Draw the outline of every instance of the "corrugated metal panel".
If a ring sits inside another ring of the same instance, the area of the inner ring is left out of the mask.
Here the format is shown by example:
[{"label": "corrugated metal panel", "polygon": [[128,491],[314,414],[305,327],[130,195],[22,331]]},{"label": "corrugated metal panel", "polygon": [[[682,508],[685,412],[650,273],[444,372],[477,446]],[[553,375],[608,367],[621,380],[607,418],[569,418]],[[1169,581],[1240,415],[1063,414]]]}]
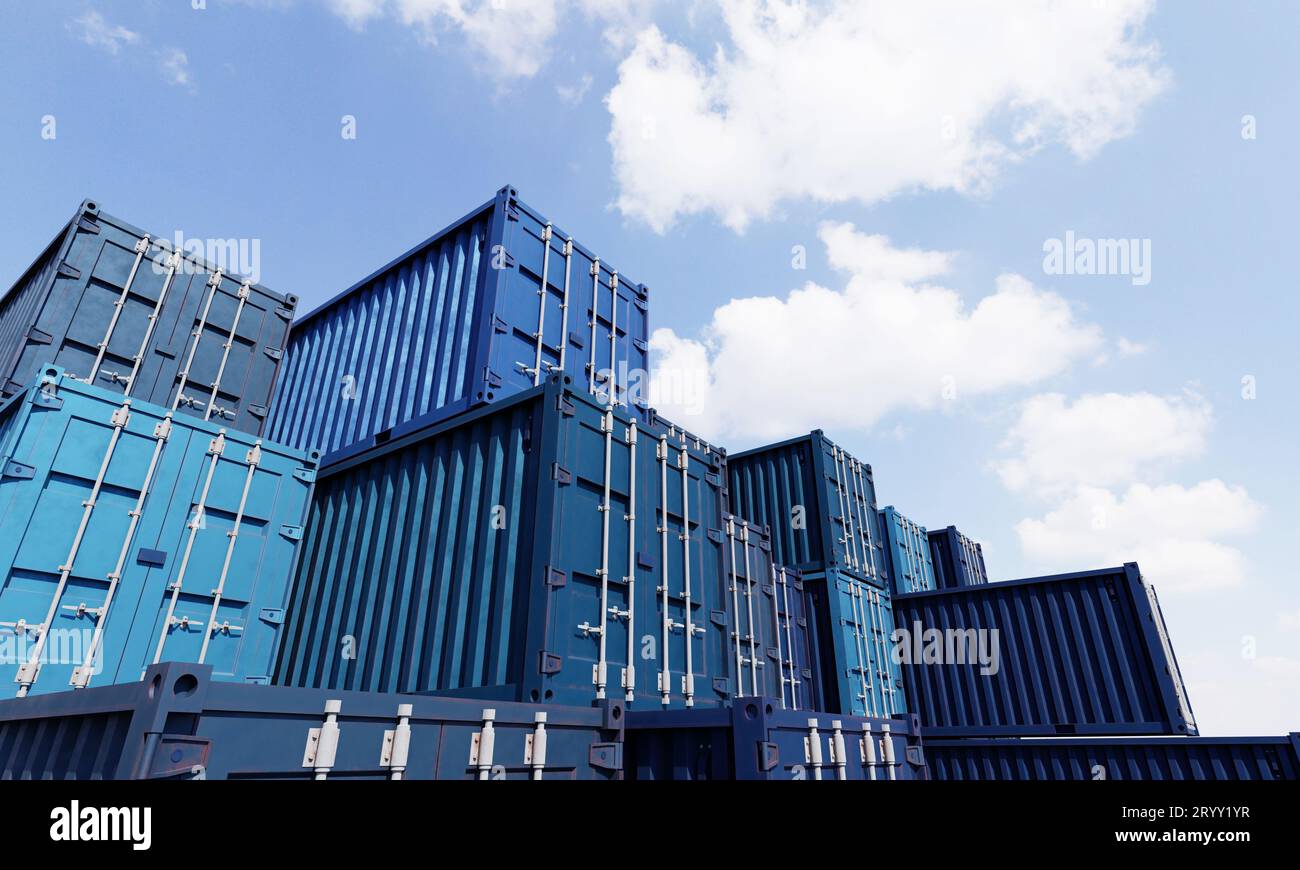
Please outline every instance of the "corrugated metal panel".
[{"label": "corrugated metal panel", "polygon": [[140,682],[0,702],[0,761],[5,779],[577,779],[606,780],[622,778],[623,709],[618,701],[583,708],[549,707],[455,699],[245,685],[213,681],[211,667],[168,663],[151,667]]},{"label": "corrugated metal panel", "polygon": [[[1196,734],[1196,726],[1153,589],[1145,584],[1135,563],[1124,567],[990,584],[956,590],[895,596],[896,617],[903,639],[903,674],[911,706],[929,736],[1022,736],[1076,734]],[[983,642],[998,661],[984,668],[968,654],[970,639]],[[938,661],[928,661],[951,639],[953,648]]]},{"label": "corrugated metal panel", "polygon": [[185,415],[173,416],[167,409],[86,384],[49,365],[40,382],[0,407],[0,642],[0,678],[18,683],[18,692],[53,692],[75,685],[138,679],[147,665],[161,659],[207,661],[221,678],[269,681],[301,531],[315,475],[315,459]]},{"label": "corrugated metal panel", "polygon": [[928,778],[916,721],[907,715],[886,719],[778,710],[769,699],[742,699],[730,710],[630,712],[626,723],[627,778],[641,780],[911,780]]},{"label": "corrugated metal panel", "polygon": [[647,288],[628,280],[520,200],[514,188],[505,187],[496,197],[299,320],[295,325],[269,431],[271,438],[297,446],[316,445],[330,455],[356,444],[367,448],[397,435],[404,423],[437,420],[443,410],[460,410],[510,397],[538,384],[553,372],[564,371],[574,384],[615,399],[645,417],[643,389],[648,363]]},{"label": "corrugated metal panel", "polygon": [[97,386],[254,434],[261,433],[297,299],[223,273],[204,261],[175,252],[170,244],[99,210],[98,204],[86,201],[66,227],[0,302],[0,395],[11,396],[25,389],[50,362]]},{"label": "corrugated metal panel", "polygon": [[809,435],[728,456],[729,504],[734,512],[771,527],[776,562],[806,572],[835,570],[851,574],[884,588],[888,582],[884,537],[877,510],[872,468],[849,455],[818,430]]},{"label": "corrugated metal panel", "polygon": [[893,656],[894,611],[890,595],[849,573],[835,571],[828,573],[805,573],[803,578],[810,621],[816,623],[820,681],[826,708],[850,715],[888,717],[906,712],[907,708],[899,667]]},{"label": "corrugated metal panel", "polygon": [[[642,426],[621,411],[609,411],[554,376],[542,388],[439,422],[327,467],[318,486],[277,683],[381,691],[423,691],[584,704],[601,696],[622,697],[637,705],[721,704],[737,693],[733,625],[749,638],[749,609],[738,622],[731,591],[733,563],[747,591],[752,572],[757,652],[764,658],[769,647],[771,560],[765,537],[749,529],[749,544],[730,563],[735,523],[723,514],[721,458]],[[764,662],[757,675],[780,698],[777,669]]]},{"label": "corrugated metal panel", "polygon": [[963,534],[952,525],[947,528],[928,532],[928,536],[937,588],[951,589],[982,585],[989,582],[981,545]]},{"label": "corrugated metal panel", "polygon": [[880,511],[895,593],[909,593],[935,590],[937,585],[930,543],[926,529],[899,512],[891,504]]},{"label": "corrugated metal panel", "polygon": [[1113,739],[1050,738],[1027,740],[927,740],[924,745],[933,780],[1138,780],[1263,781],[1300,779],[1300,733],[1282,737],[1180,737]]}]

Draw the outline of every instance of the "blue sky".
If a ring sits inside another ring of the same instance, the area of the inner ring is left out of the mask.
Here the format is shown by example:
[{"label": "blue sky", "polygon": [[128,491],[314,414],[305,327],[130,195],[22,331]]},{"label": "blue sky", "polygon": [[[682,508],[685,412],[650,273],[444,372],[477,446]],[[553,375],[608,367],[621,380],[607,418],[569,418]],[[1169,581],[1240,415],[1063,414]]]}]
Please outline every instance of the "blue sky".
[{"label": "blue sky", "polygon": [[[260,240],[262,283],[312,303],[324,300],[508,184],[653,293],[652,324],[664,365],[700,365],[713,387],[707,410],[686,425],[737,449],[818,426],[875,467],[879,496],[930,527],[955,523],[984,543],[992,574],[1002,579],[1137,559],[1160,593],[1203,733],[1270,733],[1300,728],[1300,601],[1292,553],[1300,531],[1295,256],[1290,230],[1299,197],[1300,63],[1293,48],[1300,8],[1284,2],[1082,2],[964,13],[873,5],[865,18],[833,0],[807,7],[571,1],[548,6],[418,0],[294,0],[50,2],[9,7],[0,37],[0,167],[8,208],[0,237],[0,272],[15,278],[84,197],[156,233]],[[1082,239],[1136,239],[1150,246],[1148,283],[1127,274],[1061,275],[1044,270],[1044,244],[1069,232]],[[341,136],[344,116],[355,117],[356,139]],[[791,268],[799,245],[807,267]]]}]

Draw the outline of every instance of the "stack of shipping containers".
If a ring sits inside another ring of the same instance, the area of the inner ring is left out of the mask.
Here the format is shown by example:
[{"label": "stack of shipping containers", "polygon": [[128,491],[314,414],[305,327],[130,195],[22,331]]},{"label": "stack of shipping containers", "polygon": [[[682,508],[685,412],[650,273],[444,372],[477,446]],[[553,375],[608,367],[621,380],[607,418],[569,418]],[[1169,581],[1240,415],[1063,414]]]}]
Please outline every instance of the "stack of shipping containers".
[{"label": "stack of shipping containers", "polygon": [[[790,779],[833,780],[1094,778],[1099,764],[1113,778],[1296,779],[1300,737],[1208,739],[1198,733],[1157,600],[1136,566],[989,584],[981,546],[952,527],[930,532],[890,506],[878,511],[873,470],[820,432],[733,455],[670,422],[646,404],[650,294],[508,188],[292,324],[297,300],[225,272],[85,203],[0,302],[0,628],[14,699],[0,701],[0,776],[7,778],[544,779]],[[945,638],[996,638],[955,661],[923,654],[932,629]]]}]

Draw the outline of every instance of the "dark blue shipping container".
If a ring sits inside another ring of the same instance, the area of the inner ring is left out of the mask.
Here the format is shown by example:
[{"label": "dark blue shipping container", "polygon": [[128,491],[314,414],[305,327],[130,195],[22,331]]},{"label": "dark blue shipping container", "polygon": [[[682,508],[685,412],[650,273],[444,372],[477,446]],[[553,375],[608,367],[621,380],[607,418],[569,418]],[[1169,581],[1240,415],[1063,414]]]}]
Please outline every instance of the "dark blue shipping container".
[{"label": "dark blue shipping container", "polygon": [[989,583],[981,545],[967,537],[953,526],[947,528],[928,532],[934,575],[937,587],[941,589],[953,589]]},{"label": "dark blue shipping container", "polygon": [[915,780],[928,778],[915,717],[867,718],[776,709],[772,699],[742,698],[730,709],[628,712],[626,735],[626,777],[632,780]]},{"label": "dark blue shipping container", "polygon": [[807,573],[837,571],[887,589],[888,581],[884,537],[878,514],[871,466],[856,460],[818,430],[805,436],[728,456],[729,503],[733,512],[770,527],[776,562]]},{"label": "dark blue shipping container", "polygon": [[213,681],[208,666],[165,663],[149,668],[142,681],[0,702],[0,777],[7,780],[190,779],[361,780],[446,779],[621,780],[624,711],[620,702],[575,708],[380,694],[259,686]]},{"label": "dark blue shipping container", "polygon": [[567,374],[575,386],[606,397],[643,418],[648,361],[647,288],[628,279],[520,200],[514,187],[504,187],[497,196],[295,322],[268,432],[271,439],[296,446],[317,446],[329,455],[352,445],[374,446],[403,424],[442,411],[459,411],[513,396],[557,372]]},{"label": "dark blue shipping container", "polygon": [[1300,780],[1300,733],[1282,737],[1240,737],[1074,738],[929,740],[924,744],[931,775],[934,780],[1019,781],[1042,780],[1237,781]]},{"label": "dark blue shipping container", "polygon": [[899,512],[891,504],[880,511],[885,536],[890,572],[893,579],[894,591],[901,594],[934,590],[937,586],[930,542],[926,529]]},{"label": "dark blue shipping container", "polygon": [[14,395],[32,385],[46,364],[54,364],[91,384],[254,435],[261,432],[297,300],[230,274],[101,210],[95,202],[85,201],[68,224],[0,301],[0,399]]},{"label": "dark blue shipping container", "polygon": [[911,711],[919,715],[926,737],[1195,734],[1197,728],[1154,589],[1145,583],[1135,563],[1121,567],[893,597],[904,676]]},{"label": "dark blue shipping container", "polygon": [[787,609],[766,532],[724,512],[722,457],[697,448],[680,433],[645,428],[622,410],[609,409],[556,374],[540,387],[439,422],[401,426],[387,443],[336,462],[321,471],[276,680],[279,684],[377,691],[457,693],[486,698],[578,704],[619,696],[638,707],[717,705],[749,692],[806,706],[812,686],[786,683],[806,669],[797,610]]},{"label": "dark blue shipping container", "polygon": [[849,573],[834,571],[828,573],[808,573],[803,575],[810,634],[815,655],[813,667],[820,695],[819,708],[850,715],[888,717],[906,712],[907,705],[899,666],[892,653],[895,624],[892,601],[888,593]]},{"label": "dark blue shipping container", "polygon": [[317,458],[96,386],[91,386],[49,365],[38,383],[0,405],[0,680],[11,680],[20,694],[62,691],[68,687],[138,680],[148,665],[165,660],[206,662],[220,679],[269,682],[315,476]]}]

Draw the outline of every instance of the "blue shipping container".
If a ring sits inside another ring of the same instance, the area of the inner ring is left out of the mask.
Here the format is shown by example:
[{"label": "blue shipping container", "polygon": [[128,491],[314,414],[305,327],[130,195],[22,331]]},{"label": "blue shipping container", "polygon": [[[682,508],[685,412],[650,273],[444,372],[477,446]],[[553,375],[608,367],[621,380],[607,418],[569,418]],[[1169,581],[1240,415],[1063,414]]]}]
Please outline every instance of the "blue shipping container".
[{"label": "blue shipping container", "polygon": [[1027,736],[1137,734],[1195,735],[1197,728],[1154,589],[1145,583],[1135,563],[1121,567],[893,597],[898,630],[906,635],[899,645],[910,709],[919,715],[926,737]]},{"label": "blue shipping container", "polygon": [[930,544],[926,529],[899,512],[891,504],[880,511],[886,541],[890,570],[894,585],[894,591],[901,594],[934,590],[937,586]]},{"label": "blue shipping container", "polygon": [[928,536],[936,584],[939,589],[953,589],[989,583],[981,545],[964,535],[953,526],[947,528],[928,532]]},{"label": "blue shipping container", "polygon": [[1300,733],[1280,737],[1185,737],[997,739],[927,740],[924,747],[933,780],[1018,781],[1042,780],[1235,781],[1300,780]]},{"label": "blue shipping container", "polygon": [[800,703],[783,680],[791,669],[779,651],[801,647],[777,612],[771,547],[764,532],[724,513],[721,456],[697,449],[682,436],[644,428],[622,410],[609,410],[556,374],[539,388],[397,435],[384,445],[325,467],[317,489],[276,682],[287,685],[379,691],[456,693],[484,698],[578,704],[619,696],[638,707],[716,705],[751,692]]},{"label": "blue shipping container", "polygon": [[151,667],[140,682],[0,702],[0,779],[95,780],[99,779],[454,780],[621,780],[624,710],[617,700],[598,707],[571,708],[369,693],[326,691],[214,682],[210,666],[165,663]]},{"label": "blue shipping container", "polygon": [[0,642],[0,678],[16,682],[19,694],[54,692],[73,686],[138,680],[148,665],[163,660],[187,660],[212,664],[217,678],[268,682],[315,473],[316,457],[263,442],[251,436],[87,384],[49,365],[38,382],[0,407]]},{"label": "blue shipping container", "polygon": [[729,481],[729,503],[733,512],[770,527],[776,562],[807,573],[834,571],[850,574],[883,589],[888,583],[884,538],[877,511],[872,467],[855,459],[818,430],[805,436],[731,455],[727,461]]},{"label": "blue shipping container", "polygon": [[915,717],[867,718],[776,709],[770,699],[742,698],[730,709],[628,712],[626,740],[627,779],[644,780],[912,780],[929,778]]},{"label": "blue shipping container", "polygon": [[512,396],[541,383],[552,372],[563,372],[579,387],[608,397],[642,416],[648,359],[647,288],[628,279],[523,202],[513,187],[505,187],[492,199],[299,320],[294,326],[268,433],[272,439],[298,447],[315,446],[330,454],[352,445],[373,446],[391,436],[394,428],[442,410],[459,411]]},{"label": "blue shipping container", "polygon": [[894,615],[890,594],[849,573],[834,571],[827,573],[808,573],[803,575],[810,629],[817,658],[814,667],[821,692],[822,708],[848,715],[889,717],[907,712],[901,672],[893,653]]},{"label": "blue shipping container", "polygon": [[182,414],[255,434],[261,432],[297,300],[220,271],[217,267],[100,210],[96,202],[85,201],[68,224],[0,301],[0,399],[24,391],[52,363],[96,386],[164,406]]}]

